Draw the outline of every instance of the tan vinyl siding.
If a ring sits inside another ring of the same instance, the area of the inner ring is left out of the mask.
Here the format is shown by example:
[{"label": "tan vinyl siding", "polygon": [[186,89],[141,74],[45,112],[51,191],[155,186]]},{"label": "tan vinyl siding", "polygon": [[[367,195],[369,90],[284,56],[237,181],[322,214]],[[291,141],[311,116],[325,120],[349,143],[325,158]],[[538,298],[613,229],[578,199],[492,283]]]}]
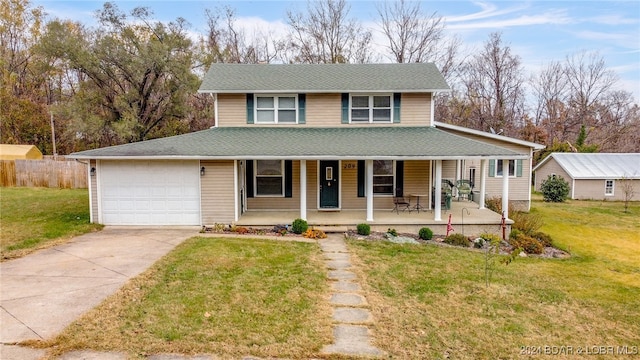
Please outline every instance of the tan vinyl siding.
[{"label": "tan vinyl siding", "polygon": [[[366,208],[366,198],[357,196],[358,185],[357,180],[357,161],[353,160],[343,161],[341,163],[342,178],[341,176],[342,183],[341,187],[342,199],[342,209],[347,210],[358,210]],[[375,207],[375,200],[374,205]]]},{"label": "tan vinyl siding", "polygon": [[[529,159],[522,159],[522,177],[509,177],[509,201],[524,201],[528,202],[530,194],[530,185],[529,175],[531,172],[531,164]],[[531,149],[526,146],[489,138],[473,134],[469,134],[449,129],[439,128],[442,130],[475,140],[480,141],[502,147],[526,155],[530,154]],[[486,179],[486,194],[489,198],[502,196],[502,177],[489,177],[488,167],[490,162],[487,160]],[[464,177],[468,176],[469,167],[476,167],[476,176],[480,177],[480,160],[472,159],[465,162]],[[478,191],[480,186],[478,177],[474,191]]]},{"label": "tan vinyl siding", "polygon": [[333,127],[342,125],[341,122],[341,94],[337,93],[338,94],[306,94],[306,107],[305,111],[306,115],[306,126],[313,127]]},{"label": "tan vinyl siding", "polygon": [[430,190],[429,181],[431,169],[430,168],[430,161],[404,161],[404,195],[412,198],[410,199],[412,206],[416,204],[417,199],[410,194],[428,195],[425,197],[420,198],[421,205],[428,209],[431,194],[430,196]]},{"label": "tan vinyl siding", "polygon": [[456,180],[456,176],[457,162],[456,160],[443,160],[442,163],[442,179],[444,180],[446,179],[451,181],[455,184]]},{"label": "tan vinyl siding", "polygon": [[[98,216],[99,206],[98,195],[97,176],[90,176],[89,183],[89,190],[91,193],[91,221],[94,223],[98,223]],[[96,160],[90,160],[89,168],[96,168],[97,170]]]},{"label": "tan vinyl siding", "polygon": [[201,161],[200,165],[205,167],[206,171],[206,175],[201,177],[201,201],[202,223],[206,225],[212,225],[216,223],[229,223],[233,222],[235,218],[234,213],[235,209],[234,204],[234,161],[230,160],[223,160],[219,161]]},{"label": "tan vinyl siding", "polygon": [[[306,117],[304,126],[311,127],[360,126],[429,126],[431,115],[431,93],[403,93],[401,100],[401,124],[342,124],[341,93],[330,93],[328,94],[306,94],[306,106],[305,111]],[[262,125],[246,124],[246,94],[218,94],[218,118],[215,122],[221,127],[254,126],[264,126]]]},{"label": "tan vinyl siding", "polygon": [[401,97],[401,108],[400,115],[401,123],[396,125],[409,126],[429,126],[431,117],[431,93],[403,93]]},{"label": "tan vinyl siding", "polygon": [[[624,201],[624,192],[622,188],[622,179],[616,179],[614,181],[613,195],[605,195],[605,179],[576,179],[575,184],[574,199],[583,200],[596,200],[619,201]],[[632,200],[636,201],[640,199],[640,180],[629,180],[633,181],[634,193]]]},{"label": "tan vinyl siding", "polygon": [[541,183],[547,179],[549,175],[553,175],[554,174],[561,177],[568,182],[571,190],[572,184],[572,179],[565,171],[557,162],[554,158],[549,158],[541,167],[536,170],[535,175],[535,190],[540,191]]},{"label": "tan vinyl siding", "polygon": [[[292,168],[293,173],[292,182],[292,198],[280,197],[255,197],[247,199],[247,210],[263,210],[267,209],[282,210],[295,210],[300,208],[300,165],[299,161],[292,161]],[[307,172],[309,173],[309,170],[307,166]],[[249,181],[253,181],[253,179],[248,179]],[[309,181],[309,175],[307,173],[308,179]]]},{"label": "tan vinyl siding", "polygon": [[246,94],[220,94],[217,96],[218,100],[218,119],[215,120],[218,127],[230,127],[247,126],[246,105]]}]

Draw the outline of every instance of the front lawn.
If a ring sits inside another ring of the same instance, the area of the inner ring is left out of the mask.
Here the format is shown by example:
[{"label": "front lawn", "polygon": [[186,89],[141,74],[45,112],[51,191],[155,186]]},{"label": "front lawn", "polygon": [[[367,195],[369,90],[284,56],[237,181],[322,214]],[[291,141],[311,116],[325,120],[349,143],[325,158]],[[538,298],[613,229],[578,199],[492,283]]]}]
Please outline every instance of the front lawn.
[{"label": "front lawn", "polygon": [[75,349],[88,349],[126,352],[130,357],[161,353],[178,353],[189,354],[210,353],[238,359],[247,355],[264,357],[307,358],[315,356],[324,344],[332,343],[331,312],[327,301],[329,290],[320,249],[316,244],[262,240],[197,237],[186,241],[146,272],[129,283],[115,295],[71,325],[50,344],[56,354]]},{"label": "front lawn", "polygon": [[484,258],[482,254],[459,249],[419,245],[399,245],[381,242],[349,241],[349,247],[360,276],[375,319],[375,344],[399,358],[441,358],[448,357],[460,359],[497,358],[517,358],[523,353],[536,355],[536,351],[553,351],[563,346],[573,346],[573,357],[577,357],[577,347],[600,346],[628,346],[631,351],[640,351],[640,206],[635,203],[630,214],[624,214],[620,203],[580,202],[552,204],[535,202],[532,210],[543,215],[546,225],[541,229],[550,234],[560,247],[570,250],[573,256],[569,259],[519,258],[509,265],[498,265],[489,288],[484,287]]},{"label": "front lawn", "polygon": [[1,232],[0,241],[1,261],[22,256],[41,248],[51,246],[67,240],[74,236],[101,229],[101,225],[89,223],[89,197],[87,189],[14,188],[1,187],[0,192],[0,224]]}]

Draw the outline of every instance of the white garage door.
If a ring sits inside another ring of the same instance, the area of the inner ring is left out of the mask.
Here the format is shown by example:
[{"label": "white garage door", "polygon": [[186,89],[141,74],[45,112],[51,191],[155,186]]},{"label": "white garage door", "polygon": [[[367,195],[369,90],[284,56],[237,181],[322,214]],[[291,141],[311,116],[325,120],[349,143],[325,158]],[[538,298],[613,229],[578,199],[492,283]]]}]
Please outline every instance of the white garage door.
[{"label": "white garage door", "polygon": [[100,193],[101,223],[109,225],[200,225],[200,186],[199,161],[106,161],[102,160],[98,168],[98,178]]}]

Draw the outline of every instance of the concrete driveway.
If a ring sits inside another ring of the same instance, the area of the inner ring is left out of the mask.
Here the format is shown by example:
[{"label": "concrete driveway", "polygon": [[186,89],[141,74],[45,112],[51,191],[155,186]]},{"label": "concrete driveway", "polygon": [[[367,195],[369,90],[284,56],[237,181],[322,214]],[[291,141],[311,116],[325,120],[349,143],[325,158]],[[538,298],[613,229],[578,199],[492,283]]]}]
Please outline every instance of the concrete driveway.
[{"label": "concrete driveway", "polygon": [[141,273],[187,238],[198,235],[199,228],[194,227],[177,229],[114,227],[106,227],[103,231],[82,235],[65,244],[37,252],[23,258],[0,263],[0,343],[9,344],[27,340],[39,340],[51,338],[59,333],[79,316],[101,303],[106,297],[112,294],[131,278]]}]

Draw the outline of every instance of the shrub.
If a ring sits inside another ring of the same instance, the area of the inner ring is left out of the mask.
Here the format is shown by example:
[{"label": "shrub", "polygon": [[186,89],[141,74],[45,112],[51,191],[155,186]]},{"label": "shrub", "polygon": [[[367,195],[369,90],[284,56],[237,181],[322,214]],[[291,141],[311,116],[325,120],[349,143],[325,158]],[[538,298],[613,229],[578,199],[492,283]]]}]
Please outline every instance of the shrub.
[{"label": "shrub", "polygon": [[307,230],[308,228],[308,222],[302,219],[298,218],[293,221],[292,226],[292,231],[297,234],[301,234]]},{"label": "shrub", "polygon": [[488,198],[485,199],[485,204],[486,208],[497,213],[501,214],[502,212],[502,198],[498,196],[494,197]]},{"label": "shrub", "polygon": [[317,239],[323,239],[327,237],[326,233],[324,231],[320,230],[312,229],[311,228],[306,230],[303,234],[304,238]]},{"label": "shrub", "polygon": [[540,187],[540,190],[543,195],[544,201],[551,202],[563,202],[567,197],[569,193],[569,185],[561,176],[549,175],[546,180],[543,181]]},{"label": "shrub", "polygon": [[447,236],[444,240],[444,242],[448,244],[456,246],[469,247],[470,243],[469,239],[465,236],[462,234],[457,233]]},{"label": "shrub", "polygon": [[534,214],[525,212],[517,211],[513,211],[508,217],[514,221],[512,225],[512,229],[514,228],[523,232],[524,234],[531,235],[539,229],[543,224],[543,220],[540,214]]},{"label": "shrub", "polygon": [[536,232],[532,234],[531,235],[531,236],[539,241],[543,246],[548,247],[552,246],[552,240],[551,236],[543,232]]},{"label": "shrub", "polygon": [[502,239],[501,238],[501,237],[495,234],[491,233],[483,233],[478,236],[484,240],[484,241],[494,245],[496,245],[500,243]]},{"label": "shrub", "polygon": [[396,237],[398,236],[397,230],[396,232],[396,229],[392,228],[388,228],[387,233],[387,234],[391,234],[389,235]]},{"label": "shrub", "polygon": [[433,237],[433,232],[430,228],[426,227],[424,227],[420,229],[418,234],[420,239],[427,240],[431,240]]},{"label": "shrub", "polygon": [[528,254],[540,254],[544,251],[544,247],[542,243],[536,239],[530,236],[520,233],[513,237],[510,237],[509,241],[510,245],[516,248],[520,248]]},{"label": "shrub", "polygon": [[365,236],[370,235],[371,232],[370,225],[365,223],[361,223],[357,225],[357,232],[359,235],[363,235]]}]

